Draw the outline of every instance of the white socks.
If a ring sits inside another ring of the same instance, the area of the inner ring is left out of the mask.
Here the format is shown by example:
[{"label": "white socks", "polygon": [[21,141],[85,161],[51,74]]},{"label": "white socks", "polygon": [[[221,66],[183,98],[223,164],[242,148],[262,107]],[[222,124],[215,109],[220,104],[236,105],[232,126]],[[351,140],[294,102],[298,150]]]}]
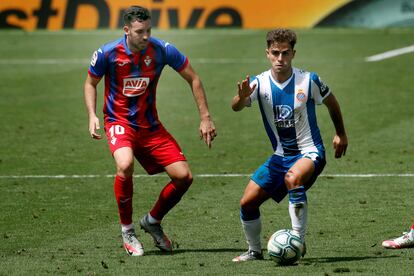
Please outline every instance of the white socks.
[{"label": "white socks", "polygon": [[292,229],[298,233],[303,241],[304,241],[306,231],[307,223],[307,202],[305,201],[306,202],[294,203],[289,202],[289,212],[291,220],[292,225]]},{"label": "white socks", "polygon": [[150,213],[148,213],[148,222],[151,224],[159,224],[162,222],[158,220],[153,217],[152,217]]},{"label": "white socks", "polygon": [[260,216],[259,218],[254,220],[246,221],[241,220],[242,226],[247,242],[249,246],[249,250],[255,251],[260,253],[262,252],[261,245],[261,241],[260,237],[261,231],[261,221]]},{"label": "white socks", "polygon": [[127,225],[121,224],[121,228],[122,232],[125,232],[129,230],[134,229],[134,224],[132,223]]},{"label": "white socks", "polygon": [[[304,202],[296,203],[289,202],[289,213],[291,220],[293,232],[294,231],[299,234],[300,238],[304,241],[306,232],[307,224],[307,201]],[[262,252],[261,245],[261,218],[259,217],[258,219],[247,221],[241,220],[243,230],[250,250],[258,252]]]}]

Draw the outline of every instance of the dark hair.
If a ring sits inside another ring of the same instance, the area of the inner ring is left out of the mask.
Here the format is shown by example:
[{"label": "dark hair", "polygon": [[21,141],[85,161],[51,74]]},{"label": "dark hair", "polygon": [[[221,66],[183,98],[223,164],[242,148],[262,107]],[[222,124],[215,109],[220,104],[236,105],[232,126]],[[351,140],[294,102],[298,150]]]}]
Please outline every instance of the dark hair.
[{"label": "dark hair", "polygon": [[276,43],[287,42],[291,45],[292,50],[293,49],[297,41],[296,33],[293,31],[289,29],[281,28],[279,28],[268,32],[266,37],[267,45],[268,49],[272,44]]},{"label": "dark hair", "polygon": [[151,19],[151,16],[149,10],[143,7],[139,6],[131,6],[125,10],[123,17],[125,26],[126,25],[131,25],[132,22],[136,21],[143,22],[141,21],[146,21],[147,19]]}]

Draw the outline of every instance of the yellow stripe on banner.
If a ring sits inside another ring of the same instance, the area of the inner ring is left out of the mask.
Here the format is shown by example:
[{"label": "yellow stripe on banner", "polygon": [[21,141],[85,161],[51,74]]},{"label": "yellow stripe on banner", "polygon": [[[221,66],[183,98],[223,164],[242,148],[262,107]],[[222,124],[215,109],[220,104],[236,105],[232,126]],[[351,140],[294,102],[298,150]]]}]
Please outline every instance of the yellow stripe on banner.
[{"label": "yellow stripe on banner", "polygon": [[66,28],[83,29],[109,28],[114,29],[122,27],[122,11],[131,5],[141,5],[150,9],[152,14],[154,27],[163,29],[178,28],[191,28],[230,27],[243,28],[267,28],[282,27],[305,28],[314,26],[319,21],[351,0],[263,0],[259,1],[235,0],[200,0],[196,1],[180,0],[91,0],[87,1],[75,0],[2,0],[0,4],[0,28],[18,28],[28,30],[42,29],[57,30]]}]

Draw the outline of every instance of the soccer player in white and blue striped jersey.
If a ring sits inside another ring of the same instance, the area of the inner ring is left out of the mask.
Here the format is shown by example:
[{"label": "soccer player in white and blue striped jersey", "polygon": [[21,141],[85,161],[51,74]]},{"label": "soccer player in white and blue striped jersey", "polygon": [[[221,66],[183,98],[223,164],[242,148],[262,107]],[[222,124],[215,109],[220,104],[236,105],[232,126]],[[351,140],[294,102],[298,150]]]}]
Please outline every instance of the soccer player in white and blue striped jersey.
[{"label": "soccer player in white and blue striped jersey", "polygon": [[[348,143],[347,137],[339,104],[329,87],[325,85],[316,73],[308,72],[292,67],[292,61],[295,55],[296,34],[290,29],[277,29],[268,32],[266,54],[271,65],[270,69],[252,78],[248,76],[243,81],[238,83],[238,94],[232,99],[232,110],[237,111],[250,106],[254,100],[258,102],[266,132],[273,147],[274,153],[255,171],[246,187],[240,202],[240,214],[242,225],[249,247],[248,251],[234,258],[234,262],[263,259],[260,236],[261,229],[260,208],[261,204],[270,198],[279,203],[287,194],[289,199],[289,212],[291,220],[292,228],[301,238],[304,244],[307,222],[307,199],[306,192],[312,185],[323,169],[326,163],[324,146],[317,123],[315,106],[324,103],[328,109],[335,128],[333,143],[336,159],[345,155]],[[305,245],[302,257],[306,252]]]}]

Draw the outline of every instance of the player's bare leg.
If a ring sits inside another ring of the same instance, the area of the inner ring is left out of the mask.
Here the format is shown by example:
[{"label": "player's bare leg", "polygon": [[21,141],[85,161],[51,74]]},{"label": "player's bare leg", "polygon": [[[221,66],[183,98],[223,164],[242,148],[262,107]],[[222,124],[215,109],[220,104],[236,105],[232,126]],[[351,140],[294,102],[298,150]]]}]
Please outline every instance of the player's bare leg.
[{"label": "player's bare leg", "polygon": [[289,213],[291,218],[292,228],[301,238],[303,243],[303,247],[302,256],[306,255],[306,249],[305,238],[307,223],[307,199],[304,185],[309,181],[312,176],[314,172],[315,167],[313,161],[308,158],[300,158],[289,170],[285,176],[285,183],[287,187],[288,191],[289,201]]},{"label": "player's bare leg", "polygon": [[249,247],[248,251],[232,259],[233,262],[240,262],[254,260],[262,260],[263,258],[260,236],[261,230],[260,207],[263,202],[270,198],[270,195],[262,189],[252,180],[250,180],[245,189],[243,196],[240,201],[241,210],[240,212],[242,227]]},{"label": "player's bare leg", "polygon": [[161,222],[164,217],[181,199],[190,186],[193,180],[192,175],[187,162],[185,161],[178,161],[167,166],[165,169],[171,180],[164,188],[161,192],[157,201],[151,211],[141,219],[140,223],[141,227],[153,237],[155,246],[164,251],[172,251],[172,247],[171,242],[164,232],[161,226]]},{"label": "player's bare leg", "polygon": [[132,177],[133,173],[134,157],[132,149],[128,147],[118,148],[114,153],[114,158],[116,163],[117,171],[114,184],[114,190],[116,199],[118,206],[123,241],[123,245],[127,253],[132,256],[142,256],[144,253],[143,247],[137,238],[135,232],[134,225],[132,221],[132,213],[133,209],[132,205],[133,191],[133,182]]}]

